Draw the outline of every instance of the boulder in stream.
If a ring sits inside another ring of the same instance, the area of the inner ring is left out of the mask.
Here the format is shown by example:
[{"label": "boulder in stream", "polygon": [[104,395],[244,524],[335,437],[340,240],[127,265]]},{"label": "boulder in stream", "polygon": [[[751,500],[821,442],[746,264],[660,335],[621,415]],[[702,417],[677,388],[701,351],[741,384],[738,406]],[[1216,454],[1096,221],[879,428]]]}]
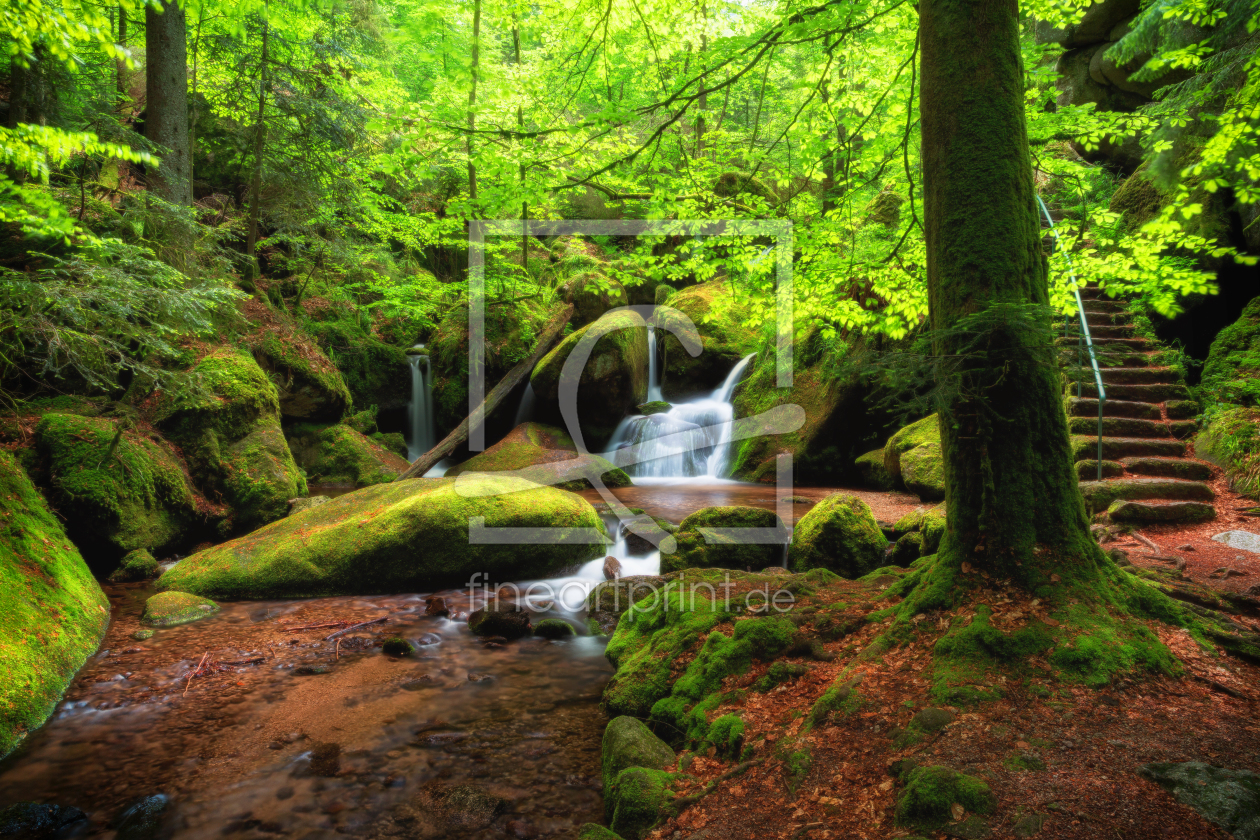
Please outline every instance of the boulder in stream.
[{"label": "boulder in stream", "polygon": [[158,627],[169,627],[192,622],[216,614],[220,608],[214,601],[185,592],[175,591],[168,591],[151,596],[146,602],[141,622],[146,625]]},{"label": "boulder in stream", "polygon": [[471,613],[468,619],[469,628],[477,636],[494,636],[510,639],[519,638],[529,634],[531,629],[529,613],[520,608],[517,604],[496,597],[488,602],[485,606]]},{"label": "boulder in stream", "polygon": [[848,579],[856,579],[883,565],[887,541],[868,505],[854,496],[837,494],[827,497],[812,508],[797,524],[789,551],[789,566],[795,573],[823,567]]},{"label": "boulder in stream", "polygon": [[[734,505],[702,508],[686,517],[675,534],[677,545],[676,552],[661,554],[661,572],[666,573],[689,568],[711,567],[735,569],[761,568],[781,563],[788,532],[775,512],[754,507]],[[781,533],[777,542],[753,542],[768,537],[773,529]],[[746,534],[737,532],[719,533],[715,529],[760,529]]]},{"label": "boulder in stream", "polygon": [[[546,577],[602,554],[607,538],[602,522],[588,501],[575,494],[515,479],[478,476],[383,483],[338,497],[318,507],[288,517],[249,534],[190,556],[162,576],[158,587],[220,598],[276,598],[346,594],[432,591],[447,585],[466,586],[479,571],[481,583]],[[539,528],[537,543],[470,543],[470,521],[487,528],[514,528],[528,536]],[[590,538],[592,542],[546,542],[557,537]]]},{"label": "boulder in stream", "polygon": [[288,435],[288,441],[296,463],[305,470],[309,480],[313,482],[361,487],[392,481],[404,472],[409,465],[407,460],[347,425],[338,424],[322,427],[309,424],[299,424]]},{"label": "boulder in stream", "polygon": [[75,547],[25,473],[9,453],[0,451],[0,675],[0,758],[9,753],[30,732],[39,727],[50,714],[75,673],[97,647],[109,623],[108,600]]},{"label": "boulder in stream", "polygon": [[163,794],[155,794],[143,798],[123,810],[116,821],[116,831],[115,840],[156,840],[162,827],[162,817],[169,805],[171,799]]},{"label": "boulder in stream", "polygon": [[133,582],[157,577],[161,572],[158,562],[147,549],[137,549],[125,555],[119,565],[109,577],[110,582]]},{"label": "boulder in stream", "polygon": [[513,471],[514,475],[536,483],[565,490],[576,491],[593,488],[590,478],[596,475],[606,487],[631,487],[632,481],[626,473],[601,456],[592,454],[579,456],[570,436],[559,428],[535,422],[527,422],[518,426],[501,440],[483,452],[447,470],[446,476],[454,476],[469,472],[486,473]]}]

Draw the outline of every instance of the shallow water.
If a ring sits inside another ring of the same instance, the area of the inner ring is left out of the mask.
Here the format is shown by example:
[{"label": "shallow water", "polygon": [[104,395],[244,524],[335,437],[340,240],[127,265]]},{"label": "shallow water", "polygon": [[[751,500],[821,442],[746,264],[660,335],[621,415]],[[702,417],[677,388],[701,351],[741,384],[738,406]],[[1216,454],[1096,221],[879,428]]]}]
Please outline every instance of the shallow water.
[{"label": "shallow water", "polygon": [[[172,797],[163,832],[180,838],[366,835],[511,837],[572,836],[583,822],[600,820],[599,745],[605,719],[597,704],[611,669],[603,656],[604,639],[587,635],[555,643],[532,638],[511,642],[479,641],[466,627],[466,614],[480,603],[467,592],[446,592],[457,612],[453,618],[426,616],[422,595],[228,603],[219,615],[135,641],[147,585],[107,586],[114,617],[103,648],[78,675],[51,721],[0,766],[0,806],[27,800],[72,805],[89,813],[91,834],[112,835],[109,822],[132,801],[158,792]],[[506,810],[487,827],[453,828],[429,805],[447,789],[469,783],[506,802]],[[387,617],[387,621],[323,641],[336,627],[288,633],[294,626]],[[417,648],[415,656],[397,659],[383,655],[373,641],[392,635],[406,636]],[[187,678],[204,657],[213,673]],[[579,619],[553,609],[548,615]]]}]

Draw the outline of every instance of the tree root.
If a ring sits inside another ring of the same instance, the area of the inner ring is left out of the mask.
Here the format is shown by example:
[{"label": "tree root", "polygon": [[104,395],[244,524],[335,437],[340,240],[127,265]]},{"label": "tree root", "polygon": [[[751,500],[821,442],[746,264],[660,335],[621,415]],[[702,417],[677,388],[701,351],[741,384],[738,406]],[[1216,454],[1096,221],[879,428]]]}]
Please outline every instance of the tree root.
[{"label": "tree root", "polygon": [[715,791],[720,783],[743,773],[753,767],[764,763],[765,757],[744,762],[730,769],[711,781],[699,792],[686,796],[676,798],[668,805],[672,816],[676,816],[688,807],[698,802],[709,794]]}]

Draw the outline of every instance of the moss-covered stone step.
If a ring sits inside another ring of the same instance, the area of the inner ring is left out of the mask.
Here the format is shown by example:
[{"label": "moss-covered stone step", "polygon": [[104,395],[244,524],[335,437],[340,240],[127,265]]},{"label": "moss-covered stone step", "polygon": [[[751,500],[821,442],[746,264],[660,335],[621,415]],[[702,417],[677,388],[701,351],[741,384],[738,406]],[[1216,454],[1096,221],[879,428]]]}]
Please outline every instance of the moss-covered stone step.
[{"label": "moss-covered stone step", "polygon": [[[1106,460],[1119,460],[1125,457],[1149,456],[1166,457],[1182,457],[1185,453],[1186,445],[1182,441],[1174,439],[1159,439],[1104,436],[1102,440],[1102,457]],[[1073,435],[1072,441],[1074,461],[1096,458],[1098,454],[1098,440],[1096,436]]]},{"label": "moss-covered stone step", "polygon": [[1123,312],[1127,311],[1125,302],[1105,299],[1096,299],[1083,302],[1083,308],[1087,315],[1094,313],[1110,313]]},{"label": "moss-covered stone step", "polygon": [[[1167,400],[1182,400],[1190,398],[1190,392],[1183,383],[1125,384],[1108,385],[1104,383],[1108,399],[1157,403]],[[1088,379],[1082,388],[1081,397],[1097,398],[1097,387]]]},{"label": "moss-covered stone step", "polygon": [[1216,512],[1213,506],[1204,502],[1192,501],[1162,501],[1148,500],[1142,501],[1118,500],[1110,505],[1107,511],[1108,517],[1114,522],[1153,523],[1164,522],[1198,522],[1209,521],[1215,518]]},{"label": "moss-covered stone step", "polygon": [[1100,372],[1105,385],[1116,384],[1135,384],[1176,383],[1181,381],[1181,374],[1172,368],[1164,367],[1126,367],[1122,368],[1106,368]]},{"label": "moss-covered stone step", "polygon": [[[1095,341],[1102,339],[1135,337],[1133,335],[1135,327],[1128,323],[1107,323],[1096,325],[1091,324],[1089,328],[1091,336]],[[1079,327],[1074,324],[1068,331],[1068,336],[1073,337],[1079,334]]]},{"label": "moss-covered stone step", "polygon": [[1179,439],[1186,440],[1194,436],[1198,430],[1198,423],[1194,421],[1183,420],[1181,421],[1170,421],[1168,424],[1170,432],[1172,436]]},{"label": "moss-covered stone step", "polygon": [[[1162,416],[1158,405],[1150,403],[1109,399],[1104,402],[1103,410],[1104,417],[1124,417],[1151,420],[1160,420]],[[1098,400],[1094,398],[1083,398],[1069,397],[1067,401],[1067,410],[1070,417],[1092,417],[1096,419],[1098,415]]]},{"label": "moss-covered stone step", "polygon": [[1165,410],[1167,415],[1170,419],[1183,420],[1195,417],[1200,413],[1201,409],[1200,404],[1195,400],[1191,399],[1189,400],[1174,400],[1168,401],[1165,405]]},{"label": "moss-covered stone step", "polygon": [[1092,330],[1095,325],[1118,324],[1127,324],[1131,322],[1131,315],[1126,311],[1115,311],[1111,312],[1086,312],[1086,320]]},{"label": "moss-covered stone step", "polygon": [[[1168,425],[1162,421],[1158,421],[1126,417],[1105,417],[1101,420],[1103,436],[1122,437],[1165,438],[1170,436]],[[1098,434],[1098,417],[1073,417],[1068,420],[1071,433],[1082,435]]]},{"label": "moss-covered stone step", "polygon": [[1200,461],[1194,461],[1181,458],[1147,457],[1130,457],[1121,459],[1120,464],[1130,473],[1141,475],[1161,476],[1186,480],[1199,481],[1209,480],[1212,476],[1212,466]]},{"label": "moss-covered stone step", "polygon": [[[1099,462],[1095,460],[1082,460],[1074,464],[1079,481],[1086,481],[1097,480]],[[1103,478],[1112,478],[1121,476],[1124,472],[1124,468],[1121,463],[1116,461],[1105,460],[1101,462]]]},{"label": "moss-covered stone step", "polygon": [[1137,500],[1152,499],[1210,501],[1216,497],[1211,485],[1198,481],[1187,481],[1168,478],[1129,478],[1125,479],[1105,479],[1101,481],[1082,481],[1079,485],[1087,506],[1093,511],[1103,510],[1117,500]]}]

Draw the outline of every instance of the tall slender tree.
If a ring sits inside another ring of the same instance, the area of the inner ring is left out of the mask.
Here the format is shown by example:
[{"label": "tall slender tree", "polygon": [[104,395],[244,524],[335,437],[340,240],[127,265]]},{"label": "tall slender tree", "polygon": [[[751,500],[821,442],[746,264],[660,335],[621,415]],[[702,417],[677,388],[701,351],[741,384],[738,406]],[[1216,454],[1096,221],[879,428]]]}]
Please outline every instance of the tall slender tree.
[{"label": "tall slender tree", "polygon": [[189,181],[190,161],[188,103],[188,77],[186,47],[186,19],[184,7],[176,0],[172,0],[164,5],[146,5],[146,94],[145,137],[161,148],[161,166],[148,174],[148,188],[172,204],[189,205],[192,199]]}]

